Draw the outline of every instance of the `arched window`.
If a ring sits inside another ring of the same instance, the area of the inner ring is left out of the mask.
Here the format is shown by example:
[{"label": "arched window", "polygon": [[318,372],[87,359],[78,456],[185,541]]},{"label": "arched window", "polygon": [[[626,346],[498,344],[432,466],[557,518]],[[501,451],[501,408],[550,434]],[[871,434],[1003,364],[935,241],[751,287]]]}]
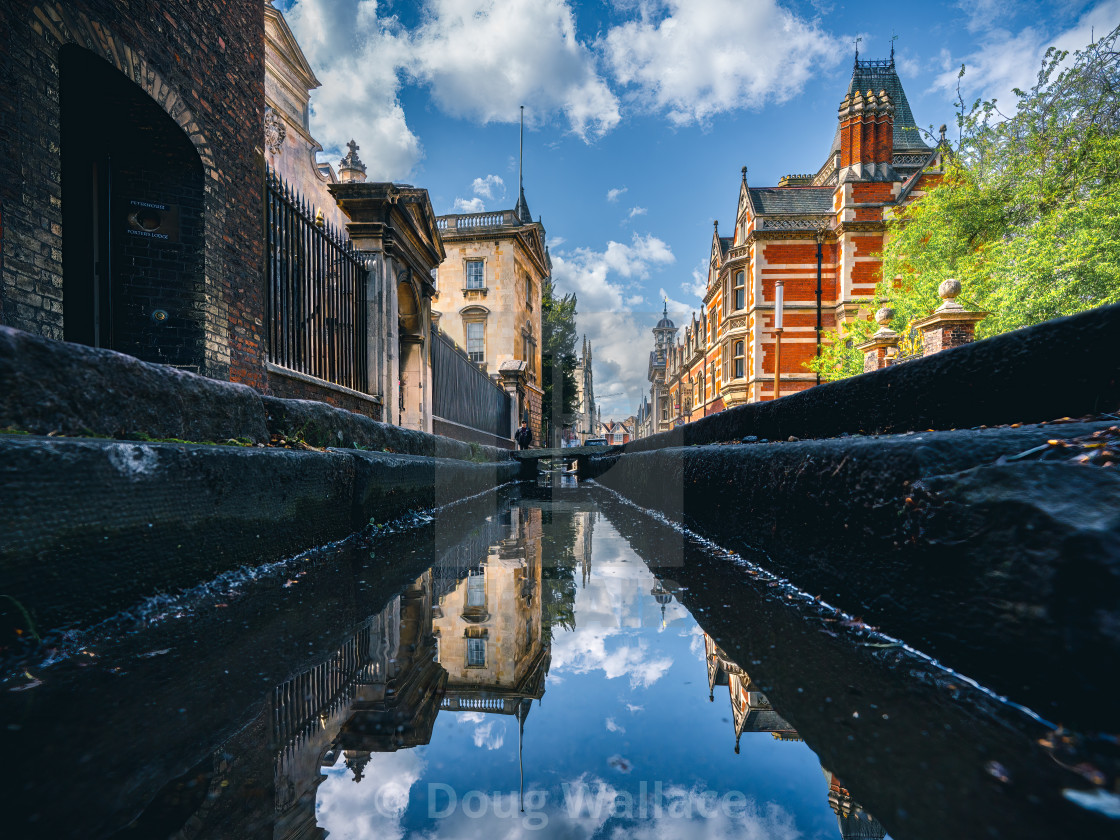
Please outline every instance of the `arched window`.
[{"label": "arched window", "polygon": [[740,310],[745,308],[745,272],[740,271],[735,274],[734,297],[734,310]]},{"label": "arched window", "polygon": [[744,342],[740,340],[735,342],[734,347],[734,376],[737,380],[743,378],[745,374],[744,363]]}]

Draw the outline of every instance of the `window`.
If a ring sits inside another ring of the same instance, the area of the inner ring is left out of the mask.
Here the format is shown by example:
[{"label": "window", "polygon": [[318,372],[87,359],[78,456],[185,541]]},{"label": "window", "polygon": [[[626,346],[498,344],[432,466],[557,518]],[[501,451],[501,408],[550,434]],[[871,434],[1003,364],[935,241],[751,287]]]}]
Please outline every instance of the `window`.
[{"label": "window", "polygon": [[484,260],[466,260],[466,289],[481,289],[485,288],[484,275]]},{"label": "window", "polygon": [[471,574],[468,579],[467,602],[467,607],[482,607],[486,606],[485,576],[484,572],[483,573]]},{"label": "window", "polygon": [[480,364],[484,363],[485,359],[485,322],[466,322],[466,330],[467,350],[470,360],[475,363]]},{"label": "window", "polygon": [[739,379],[743,378],[745,374],[744,361],[744,341],[737,341],[734,345],[734,374],[735,378]]},{"label": "window", "polygon": [[735,274],[734,299],[734,310],[740,310],[745,308],[745,273],[741,271]]},{"label": "window", "polygon": [[467,638],[467,666],[484,667],[486,663],[486,643],[485,639],[477,638]]}]

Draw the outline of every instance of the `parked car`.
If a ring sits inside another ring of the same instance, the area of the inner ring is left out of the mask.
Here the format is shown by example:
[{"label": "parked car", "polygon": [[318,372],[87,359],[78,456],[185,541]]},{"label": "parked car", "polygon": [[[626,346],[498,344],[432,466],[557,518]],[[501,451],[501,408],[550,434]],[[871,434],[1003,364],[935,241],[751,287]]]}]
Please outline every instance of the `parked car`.
[{"label": "parked car", "polygon": [[589,438],[584,441],[584,446],[607,446],[608,442],[605,437],[592,437],[594,438]]}]

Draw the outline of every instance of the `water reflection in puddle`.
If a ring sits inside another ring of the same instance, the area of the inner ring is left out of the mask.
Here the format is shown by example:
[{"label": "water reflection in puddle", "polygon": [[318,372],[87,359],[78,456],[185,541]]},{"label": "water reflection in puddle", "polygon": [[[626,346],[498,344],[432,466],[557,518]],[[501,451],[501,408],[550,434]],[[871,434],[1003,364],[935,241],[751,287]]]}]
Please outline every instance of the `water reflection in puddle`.
[{"label": "water reflection in puddle", "polygon": [[[312,817],[335,838],[488,836],[537,832],[547,836],[678,836],[837,837],[861,837],[884,837],[884,830],[819,762],[744,671],[713,642],[611,525],[594,510],[561,504],[523,502],[510,508],[510,536],[481,552],[435,566],[364,627],[337,659],[356,668],[346,701],[319,715],[316,736],[289,738],[277,764],[278,807],[293,824],[310,824]],[[277,720],[293,719],[289,706],[302,695],[283,686],[276,694]]]},{"label": "water reflection in puddle", "polygon": [[19,779],[0,787],[20,836],[248,838],[565,837],[883,838],[887,824],[897,838],[1110,836],[1097,815],[1075,798],[1094,795],[1076,734],[1056,731],[855,621],[844,620],[756,568],[602,493],[558,485],[483,496],[408,529],[340,543],[216,593],[203,586],[177,617],[103,637],[87,633],[82,653],[34,670],[37,683],[0,692],[3,755],[28,756]]}]

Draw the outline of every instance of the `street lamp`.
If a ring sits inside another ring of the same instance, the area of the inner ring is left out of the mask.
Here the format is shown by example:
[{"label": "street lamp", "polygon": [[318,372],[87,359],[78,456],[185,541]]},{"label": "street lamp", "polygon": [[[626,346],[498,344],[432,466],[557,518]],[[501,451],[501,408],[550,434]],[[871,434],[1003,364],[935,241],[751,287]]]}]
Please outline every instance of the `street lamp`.
[{"label": "street lamp", "polygon": [[774,399],[778,399],[780,395],[781,353],[781,341],[783,329],[784,282],[778,278],[775,286],[774,315],[775,349],[774,392]]}]

